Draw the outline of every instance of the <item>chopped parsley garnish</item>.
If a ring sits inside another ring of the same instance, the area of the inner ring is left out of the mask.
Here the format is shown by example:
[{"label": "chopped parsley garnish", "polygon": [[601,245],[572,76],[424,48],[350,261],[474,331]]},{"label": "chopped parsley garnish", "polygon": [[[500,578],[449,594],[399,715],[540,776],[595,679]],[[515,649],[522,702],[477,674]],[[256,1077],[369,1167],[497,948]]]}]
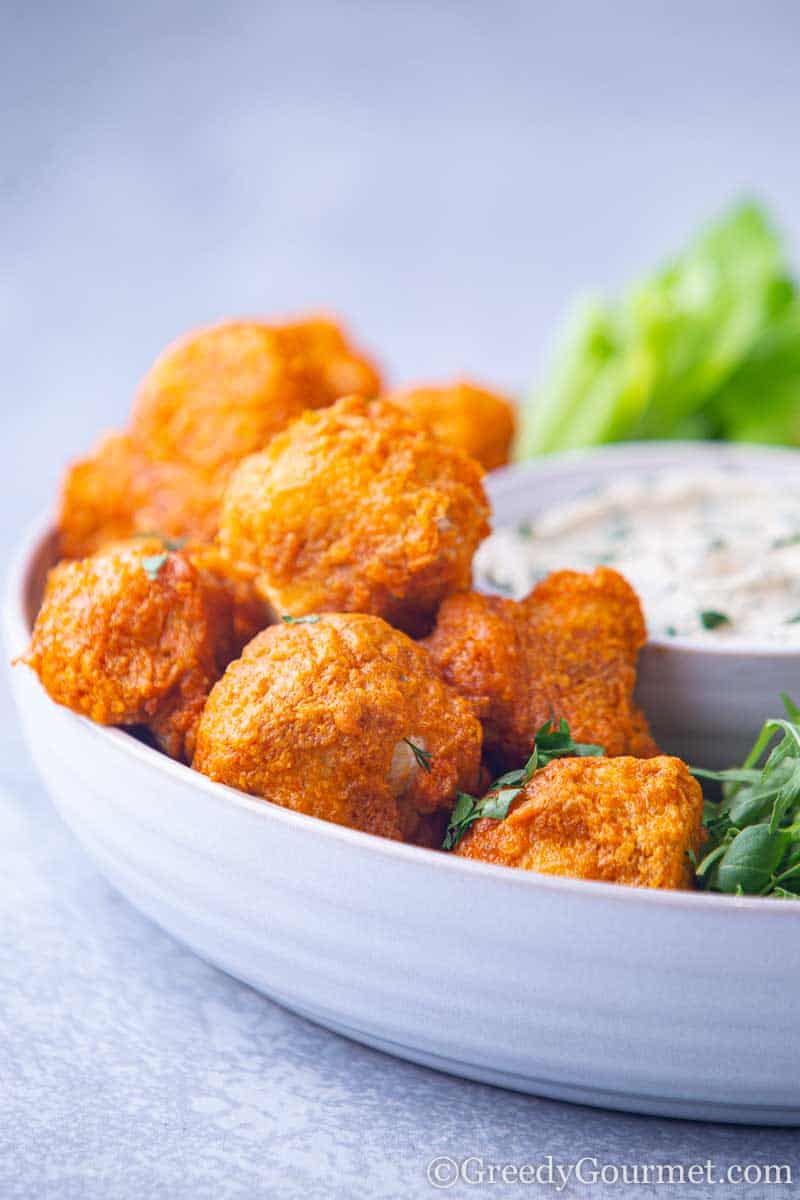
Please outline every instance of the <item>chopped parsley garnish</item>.
[{"label": "chopped parsley garnish", "polygon": [[152,539],[160,541],[167,551],[177,551],[183,548],[186,544],[188,540],[185,536],[177,539],[169,538],[157,532],[149,531],[137,532],[133,536],[139,539]]},{"label": "chopped parsley garnish", "polygon": [[676,627],[672,625],[668,625],[665,630],[666,636],[673,637],[677,636],[677,631]]},{"label": "chopped parsley garnish", "polygon": [[704,629],[711,630],[731,623],[730,617],[726,614],[722,612],[714,610],[704,610],[699,613],[700,621]]},{"label": "chopped parsley garnish", "polygon": [[514,587],[508,580],[500,577],[492,570],[488,570],[485,574],[485,580],[488,586],[501,595],[511,597],[514,593]]},{"label": "chopped parsley garnish", "polygon": [[800,623],[800,610],[792,616],[787,619],[785,623],[788,624],[793,624]]},{"label": "chopped parsley garnish", "polygon": [[311,614],[297,617],[287,614],[281,614],[281,621],[288,625],[313,624],[317,623],[320,619],[320,614]]},{"label": "chopped parsley garnish", "polygon": [[602,756],[603,748],[595,745],[577,743],[572,739],[567,722],[562,717],[557,726],[552,720],[545,723],[535,734],[533,752],[524,767],[505,773],[492,783],[486,795],[480,798],[459,792],[443,843],[443,849],[452,851],[475,821],[482,818],[503,819],[507,816],[511,803],[530,780],[535,772],[557,758],[566,757]]},{"label": "chopped parsley garnish", "polygon": [[142,566],[151,581],[155,581],[157,578],[161,569],[167,561],[169,557],[169,553],[165,551],[159,554],[146,556],[141,559]]},{"label": "chopped parsley garnish", "polygon": [[432,757],[431,753],[408,738],[401,739],[409,746],[412,751],[417,764],[428,773],[431,773],[431,768]]},{"label": "chopped parsley garnish", "polygon": [[628,520],[620,516],[616,516],[608,532],[608,536],[610,540],[617,542],[626,540],[631,535],[631,526]]},{"label": "chopped parsley garnish", "polygon": [[[785,899],[800,899],[800,710],[788,696],[782,695],[787,717],[767,720],[742,767],[719,771],[691,768],[693,776],[722,782],[723,799],[719,802],[705,800],[703,821],[708,833],[705,855],[696,868],[698,883],[704,889],[738,895],[774,896]],[[758,766],[772,744],[771,750],[762,765]]]}]

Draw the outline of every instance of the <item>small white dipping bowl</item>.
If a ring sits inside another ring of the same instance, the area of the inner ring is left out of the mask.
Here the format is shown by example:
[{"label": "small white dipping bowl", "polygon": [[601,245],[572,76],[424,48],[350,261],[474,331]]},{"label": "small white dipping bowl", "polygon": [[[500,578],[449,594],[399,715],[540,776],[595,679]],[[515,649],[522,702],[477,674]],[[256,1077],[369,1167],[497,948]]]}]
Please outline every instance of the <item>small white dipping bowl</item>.
[{"label": "small white dipping bowl", "polygon": [[[656,741],[666,752],[678,755],[691,764],[716,769],[741,763],[767,716],[782,716],[781,691],[800,699],[800,652],[799,648],[726,636],[717,643],[686,637],[651,638],[640,657],[638,698],[650,721]],[[555,505],[568,502],[594,488],[656,470],[690,469],[694,471],[732,469],[745,476],[800,485],[800,451],[713,443],[660,443],[626,444],[553,456],[511,466],[488,476],[488,489],[493,507],[493,527],[513,526]]]},{"label": "small white dipping bowl", "polygon": [[[800,1055],[795,998],[800,971],[800,906],[787,902],[640,889],[536,875],[391,842],[291,812],[214,783],[118,730],[103,728],[51,702],[30,670],[20,665],[13,670],[15,695],[32,754],[61,814],[111,882],[145,914],[206,959],[304,1016],[385,1052],[455,1074],[553,1098],[645,1113],[749,1123],[800,1124]],[[10,574],[4,621],[8,657],[24,651],[46,571],[55,557],[52,533],[44,526],[30,536]],[[511,472],[492,489],[520,494]]]}]

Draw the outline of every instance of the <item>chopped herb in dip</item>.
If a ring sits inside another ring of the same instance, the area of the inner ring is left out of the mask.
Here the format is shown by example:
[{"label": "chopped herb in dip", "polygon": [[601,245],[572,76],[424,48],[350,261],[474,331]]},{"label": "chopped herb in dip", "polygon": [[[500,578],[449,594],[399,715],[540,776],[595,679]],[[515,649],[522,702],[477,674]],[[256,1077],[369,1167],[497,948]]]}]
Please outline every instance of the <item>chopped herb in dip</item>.
[{"label": "chopped herb in dip", "polygon": [[730,617],[722,612],[714,610],[702,610],[699,615],[700,621],[704,629],[712,630],[721,626],[730,624]]}]

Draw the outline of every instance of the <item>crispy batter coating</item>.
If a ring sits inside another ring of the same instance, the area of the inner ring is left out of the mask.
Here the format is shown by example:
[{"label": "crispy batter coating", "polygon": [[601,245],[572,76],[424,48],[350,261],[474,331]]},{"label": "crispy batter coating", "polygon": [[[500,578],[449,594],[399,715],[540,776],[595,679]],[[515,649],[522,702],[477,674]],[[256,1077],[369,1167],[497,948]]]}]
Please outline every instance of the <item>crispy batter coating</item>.
[{"label": "crispy batter coating", "polygon": [[575,740],[602,745],[609,756],[629,754],[645,757],[658,753],[643,715],[633,701],[637,655],[645,640],[645,625],[637,596],[624,578],[615,571],[600,567],[590,574],[568,571],[555,572],[537,585],[526,599],[520,602],[468,592],[453,595],[442,603],[435,630],[425,643],[442,678],[473,703],[482,722],[486,748],[501,768],[520,766],[531,752],[535,733],[549,718],[566,719]]},{"label": "crispy batter coating", "polygon": [[426,631],[443,596],[469,585],[473,552],[488,530],[488,507],[477,463],[437,441],[388,403],[349,397],[319,412],[308,412],[272,441],[266,450],[243,461],[232,478],[223,505],[219,541],[229,560],[253,571],[258,587],[277,612],[297,615],[322,611],[353,611],[375,614],[411,634]]},{"label": "crispy batter coating", "polygon": [[104,437],[87,457],[72,464],[67,471],[62,486],[59,519],[60,554],[64,557],[81,557],[93,553],[103,545],[129,536],[135,529],[134,515],[147,490],[146,466],[128,434],[112,434]]},{"label": "crispy batter coating", "polygon": [[387,398],[440,440],[461,450],[477,460],[488,472],[508,463],[516,426],[516,409],[509,398],[461,379],[449,385],[436,387],[421,387],[391,393]]},{"label": "crispy batter coating", "polygon": [[245,646],[262,630],[277,620],[276,615],[255,589],[250,575],[238,572],[233,564],[223,556],[216,545],[204,543],[189,543],[182,548],[182,553],[199,572],[206,588],[213,593],[219,592],[219,603],[232,611],[234,652],[231,657],[238,657]]},{"label": "crispy batter coating", "polygon": [[208,485],[202,476],[179,463],[151,461],[128,433],[107,435],[87,458],[77,461],[68,469],[62,485],[59,518],[59,544],[62,557],[80,558],[134,534],[157,533],[171,539],[189,538],[199,542],[210,540],[215,535],[219,518],[219,487]]},{"label": "crispy batter coating", "polygon": [[284,353],[288,358],[297,360],[312,371],[315,377],[315,385],[327,393],[326,405],[345,395],[357,394],[371,398],[378,395],[383,384],[377,364],[360,350],[356,350],[348,340],[340,324],[331,318],[319,316],[292,323],[275,326]]},{"label": "crispy batter coating", "polygon": [[[441,810],[451,810],[457,790],[477,785],[480,769],[481,729],[469,705],[431,674],[430,661],[421,647],[377,617],[359,614],[328,614],[303,623],[274,625],[257,636],[212,690],[198,728],[193,766],[213,779],[300,812],[383,836],[431,843],[431,826]],[[430,772],[425,770],[404,738],[430,755]]]},{"label": "crispy batter coating", "polygon": [[567,758],[553,761],[535,774],[514,802],[505,820],[480,819],[466,834],[455,851],[461,856],[542,873],[654,888],[689,888],[693,878],[687,850],[697,854],[702,844],[703,793],[681,760],[660,755],[646,760],[630,757],[604,758]]},{"label": "crispy batter coating", "polygon": [[147,725],[162,748],[174,758],[191,758],[195,726],[210,689],[236,651],[231,601],[221,587],[207,588],[199,572],[182,553],[166,552],[158,539],[139,539],[113,546],[89,558],[62,562],[51,570],[25,662],[35,670],[48,694],[57,702],[104,725]]},{"label": "crispy batter coating", "polygon": [[209,542],[217,532],[221,497],[230,474],[243,457],[266,446],[272,435],[305,410],[325,406],[356,387],[368,395],[379,390],[381,381],[374,364],[351,345],[340,327],[332,320],[314,318],[281,326],[252,321],[231,321],[190,333],[167,348],[144,379],[136,399],[129,431],[106,438],[92,455],[69,468],[63,487],[59,522],[64,556],[80,557],[133,532],[157,531],[165,535]]},{"label": "crispy batter coating", "polygon": [[282,335],[281,330],[256,321],[231,321],[190,333],[167,347],[147,374],[139,390],[132,414],[132,434],[154,460],[186,465],[209,476],[228,473],[246,455],[264,447],[271,436],[306,408],[329,403],[334,397],[302,352],[302,338]]}]

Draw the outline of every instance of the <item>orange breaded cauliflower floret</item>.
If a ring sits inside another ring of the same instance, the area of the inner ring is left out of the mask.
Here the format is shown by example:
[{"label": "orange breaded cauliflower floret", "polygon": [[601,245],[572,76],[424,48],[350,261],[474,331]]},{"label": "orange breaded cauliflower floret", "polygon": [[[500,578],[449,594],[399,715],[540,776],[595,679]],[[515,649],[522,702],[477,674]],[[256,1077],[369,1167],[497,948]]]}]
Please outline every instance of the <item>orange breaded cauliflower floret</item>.
[{"label": "orange breaded cauliflower floret", "polygon": [[689,888],[693,878],[688,852],[698,853],[702,844],[703,797],[699,786],[680,759],[661,756],[644,760],[631,757],[557,759],[535,773],[514,801],[505,820],[480,819],[465,835],[455,851],[460,856],[541,873],[654,888]]},{"label": "orange breaded cauliflower floret", "polygon": [[318,380],[315,386],[328,393],[327,404],[343,396],[357,394],[369,397],[378,396],[383,382],[375,362],[360,350],[356,350],[348,340],[340,324],[333,319],[320,316],[274,326],[280,338],[283,352],[289,360],[296,360],[312,371]]},{"label": "orange breaded cauliflower floret", "polygon": [[146,461],[126,433],[113,433],[103,437],[89,456],[73,463],[67,471],[62,484],[59,517],[59,551],[63,557],[78,558],[93,553],[103,545],[127,537],[135,531],[134,514],[145,501],[149,489]]},{"label": "orange breaded cauliflower floret", "polygon": [[274,434],[305,410],[326,406],[355,386],[368,393],[378,391],[381,381],[372,363],[349,344],[343,332],[333,321],[317,318],[281,325],[255,321],[229,321],[188,334],[167,348],[149,371],[138,392],[128,432],[105,439],[89,457],[73,465],[64,481],[59,522],[64,555],[78,558],[121,536],[148,531],[208,542],[217,532],[220,500],[230,474],[243,457],[263,448]]},{"label": "orange breaded cauliflower floret", "polygon": [[457,381],[449,385],[413,388],[392,393],[386,398],[401,408],[413,419],[443,442],[462,450],[478,461],[488,472],[508,463],[516,425],[515,407],[508,398],[466,381]]},{"label": "orange breaded cauliflower floret", "polygon": [[500,767],[518,767],[530,756],[536,731],[550,719],[566,719],[575,741],[599,744],[609,756],[628,754],[644,757],[657,753],[644,716],[633,701],[638,653],[645,640],[645,626],[638,598],[626,580],[614,570],[600,567],[590,574],[560,570],[539,583],[522,602],[468,592],[448,597],[441,606],[435,630],[425,643],[442,678],[472,702],[483,724],[485,747]]},{"label": "orange breaded cauliflower floret", "polygon": [[199,571],[180,553],[166,551],[159,540],[142,539],[114,546],[86,559],[63,562],[51,570],[25,662],[37,673],[44,688],[55,701],[103,725],[148,726],[161,748],[175,758],[190,758],[196,722],[211,688],[237,650],[231,602],[223,588],[206,586]]},{"label": "orange breaded cauliflower floret", "polygon": [[223,505],[219,538],[221,548],[231,561],[252,570],[258,587],[277,612],[297,615],[320,611],[355,611],[378,615],[410,634],[429,628],[442,597],[469,585],[473,552],[488,530],[488,505],[481,482],[481,470],[473,460],[433,439],[390,404],[350,397],[320,412],[307,413],[274,439],[266,450],[243,461],[232,478]]},{"label": "orange breaded cauliflower floret", "polygon": [[264,447],[273,434],[306,409],[329,405],[337,397],[326,372],[325,358],[312,331],[305,338],[302,324],[284,327],[252,321],[230,321],[191,333],[168,346],[147,374],[136,397],[130,426],[134,437],[153,460],[184,464],[208,475],[227,474],[245,456]]},{"label": "orange breaded cauliflower floret", "polygon": [[271,627],[254,639],[213,688],[199,725],[193,766],[210,778],[297,811],[379,835],[431,843],[430,820],[452,808],[458,790],[477,786],[480,770],[481,730],[468,704],[431,674],[430,660],[418,645],[377,617],[358,614],[330,614]]}]

